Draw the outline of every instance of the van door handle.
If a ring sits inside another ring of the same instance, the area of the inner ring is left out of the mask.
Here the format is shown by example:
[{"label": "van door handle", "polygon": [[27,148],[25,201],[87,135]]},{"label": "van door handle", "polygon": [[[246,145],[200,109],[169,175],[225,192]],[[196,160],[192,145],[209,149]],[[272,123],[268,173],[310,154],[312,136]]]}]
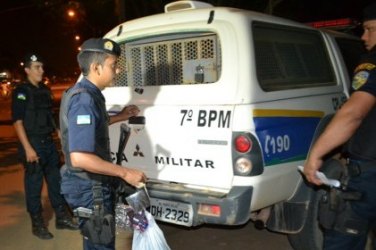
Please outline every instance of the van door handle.
[{"label": "van door handle", "polygon": [[144,116],[133,116],[131,117],[130,117],[128,121],[129,125],[145,125],[146,120]]}]

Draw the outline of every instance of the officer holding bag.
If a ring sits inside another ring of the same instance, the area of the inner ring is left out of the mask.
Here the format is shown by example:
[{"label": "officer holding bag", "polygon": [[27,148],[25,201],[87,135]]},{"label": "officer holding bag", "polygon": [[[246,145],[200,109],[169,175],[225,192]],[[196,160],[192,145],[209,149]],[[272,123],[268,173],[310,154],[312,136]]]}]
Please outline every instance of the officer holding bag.
[{"label": "officer holding bag", "polygon": [[[345,181],[346,192],[335,191],[339,194],[330,202],[340,204],[344,209],[337,209],[332,227],[325,226],[323,249],[360,250],[365,249],[368,232],[376,229],[376,110],[375,106],[376,102],[376,5],[375,2],[364,9],[363,24],[364,33],[361,37],[369,54],[364,56],[362,60],[355,70],[352,85],[352,93],[350,98],[336,114],[333,119],[311,149],[310,154],[304,166],[304,173],[308,181],[317,185],[322,185],[321,181],[317,178],[316,173],[322,166],[325,156],[338,147],[345,144],[345,156],[349,161],[341,176],[347,176]],[[329,168],[335,166],[330,164]]]},{"label": "officer holding bag", "polygon": [[113,178],[117,177],[133,186],[138,186],[146,181],[145,175],[140,171],[120,166],[112,163],[109,142],[108,126],[113,123],[127,119],[138,114],[139,110],[136,106],[127,106],[117,114],[109,117],[106,110],[104,98],[101,91],[112,84],[117,70],[117,60],[121,52],[120,45],[109,39],[93,38],[84,42],[77,57],[83,76],[82,80],[66,91],[62,99],[60,111],[60,120],[62,139],[62,147],[65,157],[65,165],[62,170],[62,179],[61,190],[70,206],[80,218],[80,225],[81,233],[84,237],[84,249],[115,249],[115,234]]}]

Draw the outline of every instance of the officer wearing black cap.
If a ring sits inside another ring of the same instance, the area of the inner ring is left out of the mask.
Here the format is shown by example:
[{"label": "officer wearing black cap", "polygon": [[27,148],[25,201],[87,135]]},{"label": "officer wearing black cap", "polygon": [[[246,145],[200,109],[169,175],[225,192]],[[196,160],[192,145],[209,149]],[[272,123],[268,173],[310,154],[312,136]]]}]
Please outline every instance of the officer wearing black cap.
[{"label": "officer wearing black cap", "polygon": [[[112,178],[117,177],[132,185],[136,186],[146,181],[145,174],[135,169],[122,167],[112,163],[112,159],[109,144],[108,126],[113,123],[124,120],[139,113],[139,109],[133,105],[127,106],[115,116],[108,116],[106,109],[104,97],[100,91],[111,85],[117,72],[117,60],[121,52],[120,46],[112,40],[103,38],[93,38],[84,42],[77,57],[80,68],[84,77],[71,88],[65,92],[61,102],[60,115],[60,125],[62,137],[62,146],[65,157],[65,165],[61,171],[62,175],[61,189],[69,205],[81,217],[80,224],[81,232],[84,237],[84,249],[115,249],[115,237],[113,228],[108,231],[108,225],[114,225],[114,212]],[[91,211],[91,217],[85,213],[81,214],[80,211]],[[105,221],[107,223],[98,223],[95,221]]]},{"label": "officer wearing black cap", "polygon": [[[352,84],[352,93],[349,99],[338,112],[314,145],[304,166],[304,172],[307,180],[320,186],[322,182],[316,178],[316,172],[322,165],[324,157],[335,148],[344,144],[345,151],[344,155],[348,160],[347,169],[349,177],[346,190],[360,194],[360,199],[347,200],[345,204],[349,204],[347,212],[337,210],[337,214],[341,214],[345,216],[338,216],[333,228],[325,229],[324,238],[324,249],[336,249],[361,250],[365,249],[368,232],[376,230],[376,107],[376,2],[363,9],[363,31],[362,39],[368,52],[355,69]],[[372,249],[376,249],[375,241]]]},{"label": "officer wearing black cap", "polygon": [[27,210],[30,214],[32,222],[32,233],[42,239],[51,239],[53,236],[48,230],[43,220],[42,214],[41,193],[44,176],[47,180],[49,199],[56,213],[56,229],[76,229],[79,227],[72,222],[72,217],[68,212],[64,198],[60,193],[60,188],[59,184],[61,179],[59,171],[60,165],[59,154],[53,140],[52,135],[56,128],[52,112],[52,106],[51,91],[42,82],[43,72],[43,61],[41,57],[35,53],[27,54],[24,60],[24,68],[26,75],[26,82],[17,86],[13,93],[12,102],[12,117],[15,129],[20,142],[19,153],[25,168],[25,193]]}]

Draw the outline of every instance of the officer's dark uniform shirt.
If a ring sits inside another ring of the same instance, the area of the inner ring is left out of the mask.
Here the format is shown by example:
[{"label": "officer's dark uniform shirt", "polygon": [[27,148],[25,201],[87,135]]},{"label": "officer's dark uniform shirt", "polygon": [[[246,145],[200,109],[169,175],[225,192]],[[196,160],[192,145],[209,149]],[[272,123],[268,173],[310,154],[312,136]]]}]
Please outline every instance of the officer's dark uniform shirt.
[{"label": "officer's dark uniform shirt", "polygon": [[[351,157],[358,158],[366,160],[376,160],[376,131],[375,127],[376,121],[376,110],[374,107],[368,114],[360,126],[350,140],[347,146],[347,150]],[[352,84],[352,92],[359,91],[363,91],[368,93],[376,97],[376,50],[373,50],[365,56],[364,56],[361,62],[357,67],[354,72],[354,76]]]},{"label": "officer's dark uniform shirt", "polygon": [[73,167],[70,158],[70,153],[75,152],[81,152],[90,153],[95,155],[106,161],[111,162],[111,155],[109,141],[109,134],[108,130],[109,122],[109,117],[106,110],[104,97],[99,89],[95,85],[85,78],[84,78],[65,93],[62,98],[60,110],[60,127],[62,139],[62,147],[65,157],[65,165],[70,172],[83,178],[88,178],[97,180],[106,183],[112,180],[110,176],[101,175],[87,172],[77,166]]},{"label": "officer's dark uniform shirt", "polygon": [[73,87],[70,91],[77,89],[85,89],[88,91],[80,92],[72,96],[68,108],[67,116],[68,120],[68,153],[75,152],[86,152],[98,155],[105,160],[110,161],[108,130],[108,124],[109,118],[107,114],[103,112],[105,101],[104,97],[100,90],[96,86],[86,79],[84,78]]},{"label": "officer's dark uniform shirt", "polygon": [[49,135],[53,132],[55,128],[55,124],[52,111],[52,95],[50,90],[44,83],[39,83],[37,87],[32,84],[28,82],[19,85],[13,92],[12,105],[12,119],[14,123],[18,120],[22,120],[24,124],[25,129],[28,136],[45,136]]}]

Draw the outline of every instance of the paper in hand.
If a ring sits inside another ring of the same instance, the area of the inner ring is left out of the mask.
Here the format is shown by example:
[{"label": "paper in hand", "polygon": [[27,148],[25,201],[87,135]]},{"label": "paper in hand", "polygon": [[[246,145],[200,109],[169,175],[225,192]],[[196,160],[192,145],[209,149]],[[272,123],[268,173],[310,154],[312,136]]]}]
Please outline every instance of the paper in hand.
[{"label": "paper in hand", "polygon": [[[327,178],[325,174],[323,172],[317,171],[316,172],[316,177],[325,185],[332,187],[339,188],[341,185],[339,181],[335,179],[331,179]],[[304,168],[303,166],[302,166],[298,166],[298,170],[302,172],[303,174]]]}]

